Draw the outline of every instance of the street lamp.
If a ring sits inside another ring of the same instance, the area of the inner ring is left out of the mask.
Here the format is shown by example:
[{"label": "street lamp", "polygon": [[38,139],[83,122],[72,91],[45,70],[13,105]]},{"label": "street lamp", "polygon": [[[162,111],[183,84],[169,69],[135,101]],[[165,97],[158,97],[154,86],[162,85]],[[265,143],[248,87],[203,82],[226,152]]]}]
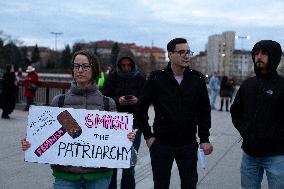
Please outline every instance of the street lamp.
[{"label": "street lamp", "polygon": [[236,35],[235,38],[236,39],[241,39],[241,50],[245,50],[243,48],[243,40],[246,39],[250,39],[250,36],[240,36]]},{"label": "street lamp", "polygon": [[61,32],[51,32],[49,33],[55,36],[55,51],[57,51],[57,36],[62,35],[64,34]]},{"label": "street lamp", "polygon": [[222,64],[223,68],[223,75],[226,75],[226,65],[227,67],[225,60],[224,61],[226,54],[224,53],[221,54],[222,63],[223,65]]}]

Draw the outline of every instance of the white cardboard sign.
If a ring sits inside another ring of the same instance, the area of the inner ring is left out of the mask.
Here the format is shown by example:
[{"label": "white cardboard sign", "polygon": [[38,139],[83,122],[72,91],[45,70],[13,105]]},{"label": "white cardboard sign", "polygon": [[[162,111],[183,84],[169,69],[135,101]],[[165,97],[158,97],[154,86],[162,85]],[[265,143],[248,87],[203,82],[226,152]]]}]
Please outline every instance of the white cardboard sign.
[{"label": "white cardboard sign", "polygon": [[127,134],[132,131],[133,121],[133,114],[92,110],[65,108],[42,106],[31,106],[28,117],[27,140],[31,143],[31,147],[25,152],[25,161],[32,162],[54,164],[90,167],[126,168],[130,168],[131,148],[132,142],[127,138]]}]

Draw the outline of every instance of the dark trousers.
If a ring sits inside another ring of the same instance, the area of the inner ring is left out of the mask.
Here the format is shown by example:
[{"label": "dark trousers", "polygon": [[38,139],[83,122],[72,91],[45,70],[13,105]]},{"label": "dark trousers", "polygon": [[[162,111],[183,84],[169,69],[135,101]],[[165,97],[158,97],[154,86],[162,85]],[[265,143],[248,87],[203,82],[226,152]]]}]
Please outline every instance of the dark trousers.
[{"label": "dark trousers", "polygon": [[6,118],[9,117],[9,113],[10,114],[4,107],[2,114],[2,118]]},{"label": "dark trousers", "polygon": [[229,111],[229,97],[223,98],[222,96],[221,101],[220,109],[218,110],[222,111],[223,109],[224,100],[225,100],[226,106],[226,111]]},{"label": "dark trousers", "polygon": [[[131,167],[126,169],[122,169],[121,189],[135,189],[135,179],[134,177],[135,173],[134,166]],[[116,189],[117,187],[117,169],[113,169],[113,173],[110,184],[109,185],[108,189]]]},{"label": "dark trousers", "polygon": [[25,110],[27,110],[28,111],[31,104],[32,106],[34,103],[34,98],[36,97],[26,97],[26,105]]},{"label": "dark trousers", "polygon": [[180,177],[181,181],[181,189],[196,189],[196,185],[198,180],[197,167],[197,152],[198,146],[197,142],[187,145],[179,147],[174,147],[164,144],[160,143],[159,141],[155,140],[150,149],[151,162],[153,175],[154,185],[154,189],[169,189],[171,174],[172,165],[174,160],[175,160],[178,167]]},{"label": "dark trousers", "polygon": [[[132,167],[125,169],[122,170],[121,188],[122,189],[135,189],[135,168],[133,165]],[[117,187],[117,169],[114,169],[110,184],[109,185],[108,189],[116,189]],[[135,139],[133,143],[133,146],[136,151],[138,151],[140,146],[141,140],[141,132],[139,131],[137,131]]]}]

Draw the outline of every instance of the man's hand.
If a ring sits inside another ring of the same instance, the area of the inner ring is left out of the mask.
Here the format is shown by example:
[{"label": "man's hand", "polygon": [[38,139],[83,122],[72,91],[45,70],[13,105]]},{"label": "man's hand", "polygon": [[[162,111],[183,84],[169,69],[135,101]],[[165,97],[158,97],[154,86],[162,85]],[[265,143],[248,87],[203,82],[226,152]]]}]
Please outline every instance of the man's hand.
[{"label": "man's hand", "polygon": [[205,155],[208,155],[212,153],[213,151],[213,145],[210,143],[201,143],[200,146],[201,149],[203,149]]},{"label": "man's hand", "polygon": [[154,142],[155,140],[155,137],[151,137],[146,140],[146,143],[148,147],[149,149]]},{"label": "man's hand", "polygon": [[132,105],[136,105],[138,101],[138,98],[135,96],[131,96],[133,97],[129,100],[129,104]]},{"label": "man's hand", "polygon": [[124,106],[128,104],[128,102],[125,98],[125,96],[121,96],[120,98],[119,96],[119,104],[122,106]]},{"label": "man's hand", "polygon": [[132,98],[127,97],[130,99],[126,99],[125,96],[123,96],[119,97],[119,102],[121,106],[130,105],[136,105],[138,101],[138,98],[135,96],[131,95],[130,97]]},{"label": "man's hand", "polygon": [[21,142],[22,150],[24,151],[28,150],[31,146],[32,145],[28,142],[30,141],[27,141],[26,137],[22,139]]},{"label": "man's hand", "polygon": [[136,132],[134,131],[133,131],[129,133],[128,132],[127,137],[128,139],[133,142],[134,141],[136,136]]}]

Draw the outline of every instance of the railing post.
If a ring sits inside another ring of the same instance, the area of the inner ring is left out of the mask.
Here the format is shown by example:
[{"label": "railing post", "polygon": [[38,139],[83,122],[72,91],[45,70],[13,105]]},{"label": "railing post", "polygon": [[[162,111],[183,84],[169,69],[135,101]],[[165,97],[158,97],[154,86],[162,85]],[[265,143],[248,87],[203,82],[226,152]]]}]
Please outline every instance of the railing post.
[{"label": "railing post", "polygon": [[65,92],[65,89],[62,89],[62,94],[65,94],[66,90]]},{"label": "railing post", "polygon": [[46,104],[44,105],[49,106],[49,88],[47,86],[46,91]]}]

